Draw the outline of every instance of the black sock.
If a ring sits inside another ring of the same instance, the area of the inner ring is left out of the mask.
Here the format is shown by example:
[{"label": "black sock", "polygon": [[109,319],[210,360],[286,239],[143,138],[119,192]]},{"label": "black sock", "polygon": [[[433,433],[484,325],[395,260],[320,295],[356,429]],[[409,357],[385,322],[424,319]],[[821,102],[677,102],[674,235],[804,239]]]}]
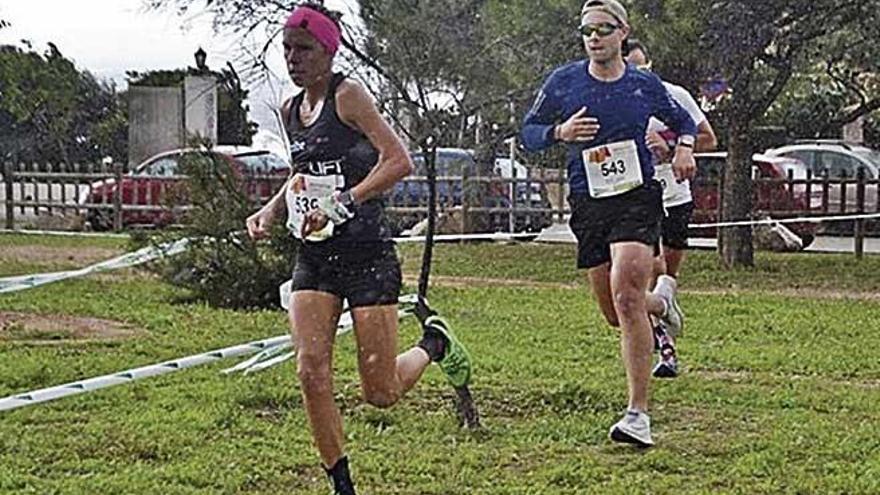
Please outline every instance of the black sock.
[{"label": "black sock", "polygon": [[434,310],[429,307],[426,299],[419,295],[417,303],[414,308],[415,312],[414,313],[417,318],[422,325],[424,325],[426,320],[431,316],[438,314]]},{"label": "black sock", "polygon": [[447,340],[443,334],[429,326],[425,327],[422,339],[417,343],[417,347],[423,348],[433,362],[439,362],[445,355]]},{"label": "black sock", "polygon": [[350,475],[348,461],[347,457],[341,457],[332,468],[328,468],[324,467],[325,472],[334,485],[334,495],[355,495],[354,487]]}]

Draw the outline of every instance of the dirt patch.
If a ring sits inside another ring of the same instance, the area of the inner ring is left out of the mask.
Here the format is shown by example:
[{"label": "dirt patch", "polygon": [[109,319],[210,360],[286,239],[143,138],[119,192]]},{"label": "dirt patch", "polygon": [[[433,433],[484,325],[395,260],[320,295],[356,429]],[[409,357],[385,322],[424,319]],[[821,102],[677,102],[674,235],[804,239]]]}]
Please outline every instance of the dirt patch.
[{"label": "dirt patch", "polygon": [[121,250],[106,248],[91,248],[55,247],[31,245],[23,246],[7,246],[0,249],[0,260],[12,262],[27,263],[46,263],[67,262],[79,266],[84,266],[109,259],[122,254]]},{"label": "dirt patch", "polygon": [[841,300],[880,301],[880,293],[854,290],[836,289],[802,288],[792,289],[757,289],[745,290],[723,289],[697,289],[693,290],[683,289],[681,293],[691,295],[737,296],[751,294],[763,294],[771,296],[779,296],[789,298]]},{"label": "dirt patch", "polygon": [[747,381],[754,378],[754,374],[748,371],[736,370],[708,370],[696,369],[688,371],[694,374],[712,380],[716,380],[738,382]]},{"label": "dirt patch", "polygon": [[[761,294],[791,298],[822,299],[839,300],[880,301],[880,293],[854,290],[809,288],[787,289],[689,289],[681,289],[682,294],[698,296],[702,295],[719,296],[737,296],[753,294]],[[432,275],[430,279],[432,285],[443,287],[461,288],[476,287],[509,287],[589,290],[588,286],[584,283],[543,282],[524,279],[503,279],[480,277],[465,277]],[[404,282],[415,285],[418,281],[418,274],[408,273],[403,276]]]},{"label": "dirt patch", "polygon": [[869,378],[837,378],[818,375],[806,375],[794,373],[787,374],[757,371],[714,369],[693,369],[686,372],[706,379],[732,382],[736,383],[749,382],[756,380],[774,380],[790,382],[804,381],[831,386],[847,386],[872,390],[880,389],[880,380]]},{"label": "dirt patch", "polygon": [[[532,288],[567,289],[581,289],[585,287],[583,284],[577,284],[553,282],[545,282],[522,279],[504,279],[477,277],[461,277],[451,276],[431,275],[429,284],[443,287],[464,288],[479,286],[480,287],[509,287]],[[414,284],[418,283],[418,275],[414,274],[404,274],[403,279],[405,283]]]},{"label": "dirt patch", "polygon": [[144,332],[127,324],[110,320],[94,318],[62,315],[44,315],[27,313],[5,312],[0,312],[0,341],[9,341],[24,342],[40,345],[48,345],[75,342],[80,343],[121,340],[136,337]]}]

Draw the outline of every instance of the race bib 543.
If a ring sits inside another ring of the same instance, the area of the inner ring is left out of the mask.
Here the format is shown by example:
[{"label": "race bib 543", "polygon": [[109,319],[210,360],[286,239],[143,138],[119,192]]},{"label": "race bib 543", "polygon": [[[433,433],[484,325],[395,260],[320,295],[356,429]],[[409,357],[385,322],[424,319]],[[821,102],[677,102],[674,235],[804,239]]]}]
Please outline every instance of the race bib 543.
[{"label": "race bib 543", "polygon": [[586,149],[582,152],[582,156],[591,197],[596,198],[615,196],[639,187],[643,184],[643,178],[635,141],[627,140]]}]

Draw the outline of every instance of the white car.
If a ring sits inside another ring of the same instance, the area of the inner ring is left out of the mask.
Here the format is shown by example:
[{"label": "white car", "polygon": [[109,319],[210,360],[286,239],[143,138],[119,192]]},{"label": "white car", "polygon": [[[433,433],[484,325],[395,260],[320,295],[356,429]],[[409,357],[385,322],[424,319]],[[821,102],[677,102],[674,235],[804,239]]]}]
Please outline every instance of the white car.
[{"label": "white car", "polygon": [[804,163],[805,168],[795,167],[791,169],[794,180],[803,180],[807,178],[807,171],[811,171],[811,205],[815,205],[816,199],[824,194],[822,190],[822,182],[826,177],[830,181],[828,193],[828,211],[833,212],[853,212],[858,211],[856,183],[848,184],[845,189],[846,201],[844,206],[842,198],[845,188],[835,182],[841,179],[856,179],[859,169],[864,171],[866,181],[864,210],[868,212],[877,212],[877,200],[878,188],[876,183],[870,183],[880,178],[880,152],[867,147],[836,140],[816,140],[812,141],[800,141],[793,144],[767,150],[766,155],[794,158]]},{"label": "white car", "polygon": [[[505,179],[523,179],[522,185],[529,177],[529,172],[526,166],[517,161],[512,162],[510,158],[497,157],[494,162],[494,170],[495,174]],[[541,183],[529,183],[530,197],[530,201],[535,205],[542,205],[543,197]]]}]

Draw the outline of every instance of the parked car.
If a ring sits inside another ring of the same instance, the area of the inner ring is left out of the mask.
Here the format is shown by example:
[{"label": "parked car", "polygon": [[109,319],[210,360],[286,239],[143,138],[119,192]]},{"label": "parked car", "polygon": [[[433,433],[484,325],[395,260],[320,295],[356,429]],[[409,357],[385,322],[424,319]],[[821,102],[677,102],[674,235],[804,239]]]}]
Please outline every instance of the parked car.
[{"label": "parked car", "polygon": [[[754,212],[766,212],[776,218],[794,217],[810,211],[804,190],[790,190],[782,180],[786,178],[786,167],[794,167],[799,163],[796,159],[770,156],[756,153],[752,158],[752,178],[757,180],[755,184]],[[692,223],[713,223],[718,221],[719,200],[718,186],[727,158],[727,152],[696,153],[697,174],[692,184],[692,191],[695,207]],[[815,240],[816,225],[811,223],[795,223],[785,225],[801,238],[805,248]],[[695,230],[698,235],[715,235],[717,230],[710,228]],[[763,181],[759,179],[780,179],[777,181],[768,180]]]},{"label": "parked car", "polygon": [[546,207],[550,204],[547,195],[545,184],[537,182],[529,182],[529,171],[526,166],[508,157],[496,157],[494,161],[494,174],[504,179],[519,179],[523,181],[517,183],[517,190],[524,196],[528,189],[528,197],[533,208],[539,205]]},{"label": "parked car", "polygon": [[[141,225],[163,226],[177,221],[174,212],[167,208],[170,202],[181,204],[186,202],[185,178],[181,169],[185,159],[200,159],[223,160],[228,163],[249,197],[269,198],[281,182],[289,175],[289,163],[283,158],[271,152],[254,148],[233,146],[215,146],[210,151],[196,148],[175,149],[152,156],[124,175],[120,184],[113,179],[93,183],[79,199],[80,204],[89,207],[85,219],[94,230],[105,230],[112,227],[113,219],[112,207],[117,188],[121,188],[122,226]],[[97,205],[109,205],[104,208]]]},{"label": "parked car", "polygon": [[[828,202],[827,209],[832,212],[854,212],[858,210],[857,184],[853,183],[847,184],[845,188],[845,202],[843,198],[844,188],[833,182],[840,179],[855,179],[860,168],[869,182],[880,178],[880,152],[866,147],[835,140],[816,140],[799,142],[765,151],[766,155],[794,158],[803,162],[806,166],[791,168],[795,179],[806,179],[808,169],[817,182],[811,185],[811,205],[815,209],[822,208],[822,180],[826,178],[831,182],[828,188]],[[876,183],[867,183],[865,189],[864,211],[876,213],[878,206],[878,188]]]},{"label": "parked car", "polygon": [[[530,212],[520,211],[514,213],[514,232],[537,232],[553,223],[545,187],[539,183],[519,182],[512,188],[511,183],[502,179],[528,179],[528,168],[517,162],[512,164],[509,158],[495,158],[491,164],[479,166],[472,150],[453,148],[439,148],[437,152],[436,168],[437,182],[437,200],[441,209],[460,207],[465,193],[462,189],[461,176],[489,178],[478,181],[470,181],[466,192],[467,204],[472,208],[497,208],[501,210],[492,212],[472,211],[468,216],[469,230],[476,232],[487,231],[510,231],[510,208],[513,204],[517,208],[547,208],[548,212]],[[424,157],[420,152],[413,152],[412,156],[415,167],[414,175],[397,184],[388,196],[393,229],[398,232],[410,227],[424,216],[424,212],[413,211],[412,208],[424,208],[428,205],[429,191],[427,181],[418,178],[428,175]]]}]

